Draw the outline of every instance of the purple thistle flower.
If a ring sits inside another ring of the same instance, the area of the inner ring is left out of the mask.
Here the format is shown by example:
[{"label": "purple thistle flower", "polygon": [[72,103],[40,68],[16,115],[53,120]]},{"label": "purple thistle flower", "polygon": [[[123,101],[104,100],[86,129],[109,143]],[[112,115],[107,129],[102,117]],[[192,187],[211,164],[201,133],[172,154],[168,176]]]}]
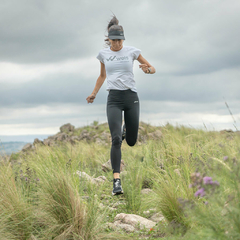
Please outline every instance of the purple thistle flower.
[{"label": "purple thistle flower", "polygon": [[198,196],[203,197],[205,194],[205,189],[203,188],[199,189],[194,195],[197,197]]},{"label": "purple thistle flower", "polygon": [[38,181],[39,181],[39,178],[35,179]]},{"label": "purple thistle flower", "polygon": [[28,178],[26,176],[25,180],[28,181]]},{"label": "purple thistle flower", "polygon": [[212,178],[211,177],[207,177],[207,176],[203,178],[203,182],[206,186],[208,184],[212,185],[213,183]]},{"label": "purple thistle flower", "polygon": [[224,161],[228,160],[228,156],[224,156],[223,159]]}]

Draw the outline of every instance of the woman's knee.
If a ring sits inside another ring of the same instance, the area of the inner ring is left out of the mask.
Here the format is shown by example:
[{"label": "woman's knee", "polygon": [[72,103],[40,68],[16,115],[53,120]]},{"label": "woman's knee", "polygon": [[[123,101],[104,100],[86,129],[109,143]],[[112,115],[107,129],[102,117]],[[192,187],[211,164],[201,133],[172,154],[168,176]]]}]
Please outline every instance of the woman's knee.
[{"label": "woman's knee", "polygon": [[136,144],[137,140],[138,139],[129,139],[131,140],[126,139],[127,144],[132,147],[133,146]]},{"label": "woman's knee", "polygon": [[114,146],[116,148],[121,148],[122,140],[120,136],[115,136],[114,138],[113,136],[112,142],[112,146]]}]

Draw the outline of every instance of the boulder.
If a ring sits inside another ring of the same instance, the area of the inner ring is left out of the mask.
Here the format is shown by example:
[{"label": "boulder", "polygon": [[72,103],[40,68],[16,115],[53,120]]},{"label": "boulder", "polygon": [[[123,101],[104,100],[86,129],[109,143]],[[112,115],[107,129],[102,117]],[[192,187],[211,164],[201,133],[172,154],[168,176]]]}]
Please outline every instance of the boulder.
[{"label": "boulder", "polygon": [[83,130],[80,135],[79,138],[79,140],[87,140],[87,141],[91,140],[91,138],[90,134],[87,130]]},{"label": "boulder", "polygon": [[35,138],[33,144],[33,146],[39,145],[43,145],[43,141],[42,141],[37,138]]},{"label": "boulder", "polygon": [[54,144],[54,140],[47,138],[49,139],[44,139],[43,143],[45,144],[43,145],[49,146],[53,146]]},{"label": "boulder", "polygon": [[132,226],[132,225],[121,223],[121,221],[116,221],[113,223],[108,223],[108,227],[109,227],[116,231],[117,230],[124,230],[126,232],[131,233],[129,232],[134,232],[136,231],[135,227]]},{"label": "boulder", "polygon": [[149,229],[153,228],[156,224],[157,223],[152,221],[145,218],[134,214],[130,214],[120,213],[119,215],[118,213],[114,219],[114,222],[118,221],[118,223],[121,223],[128,224],[134,227],[135,228],[139,227],[141,229]]},{"label": "boulder", "polygon": [[77,136],[72,136],[68,139],[73,146],[75,143],[79,141],[79,137]]},{"label": "boulder", "polygon": [[85,172],[77,171],[77,173],[81,179],[82,178],[85,179],[90,182],[94,184],[99,184],[103,183],[107,180],[105,176],[100,176],[96,178],[94,178],[90,176],[86,173]]},{"label": "boulder", "polygon": [[28,143],[25,145],[24,146],[22,149],[23,153],[24,152],[28,151],[32,149],[32,144],[30,143]]},{"label": "boulder", "polygon": [[69,123],[67,124],[65,124],[60,127],[60,131],[61,133],[66,132],[73,132],[75,128],[74,126]]},{"label": "boulder", "polygon": [[66,133],[62,132],[63,133],[60,133],[56,135],[55,136],[55,140],[60,141],[62,141],[67,140],[68,136]]},{"label": "boulder", "polygon": [[110,142],[111,138],[111,137],[110,133],[104,131],[103,133],[102,131],[101,138],[103,139],[107,142]]}]

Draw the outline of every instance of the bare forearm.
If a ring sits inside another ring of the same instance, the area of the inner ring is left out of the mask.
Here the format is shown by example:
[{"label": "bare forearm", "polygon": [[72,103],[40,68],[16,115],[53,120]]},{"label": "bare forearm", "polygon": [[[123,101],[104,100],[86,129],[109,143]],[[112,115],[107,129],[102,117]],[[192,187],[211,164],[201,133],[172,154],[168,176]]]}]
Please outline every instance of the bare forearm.
[{"label": "bare forearm", "polygon": [[104,82],[106,77],[100,75],[97,80],[95,87],[92,93],[93,94],[96,96],[97,94]]}]

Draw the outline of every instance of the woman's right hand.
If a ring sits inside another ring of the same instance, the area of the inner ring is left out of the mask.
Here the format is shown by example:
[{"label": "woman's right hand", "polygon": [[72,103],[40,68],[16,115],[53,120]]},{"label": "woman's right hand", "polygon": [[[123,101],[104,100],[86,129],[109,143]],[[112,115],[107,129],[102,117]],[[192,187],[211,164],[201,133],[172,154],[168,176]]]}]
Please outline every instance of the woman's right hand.
[{"label": "woman's right hand", "polygon": [[93,103],[94,99],[96,98],[96,94],[93,93],[86,98],[86,99],[88,103]]}]

